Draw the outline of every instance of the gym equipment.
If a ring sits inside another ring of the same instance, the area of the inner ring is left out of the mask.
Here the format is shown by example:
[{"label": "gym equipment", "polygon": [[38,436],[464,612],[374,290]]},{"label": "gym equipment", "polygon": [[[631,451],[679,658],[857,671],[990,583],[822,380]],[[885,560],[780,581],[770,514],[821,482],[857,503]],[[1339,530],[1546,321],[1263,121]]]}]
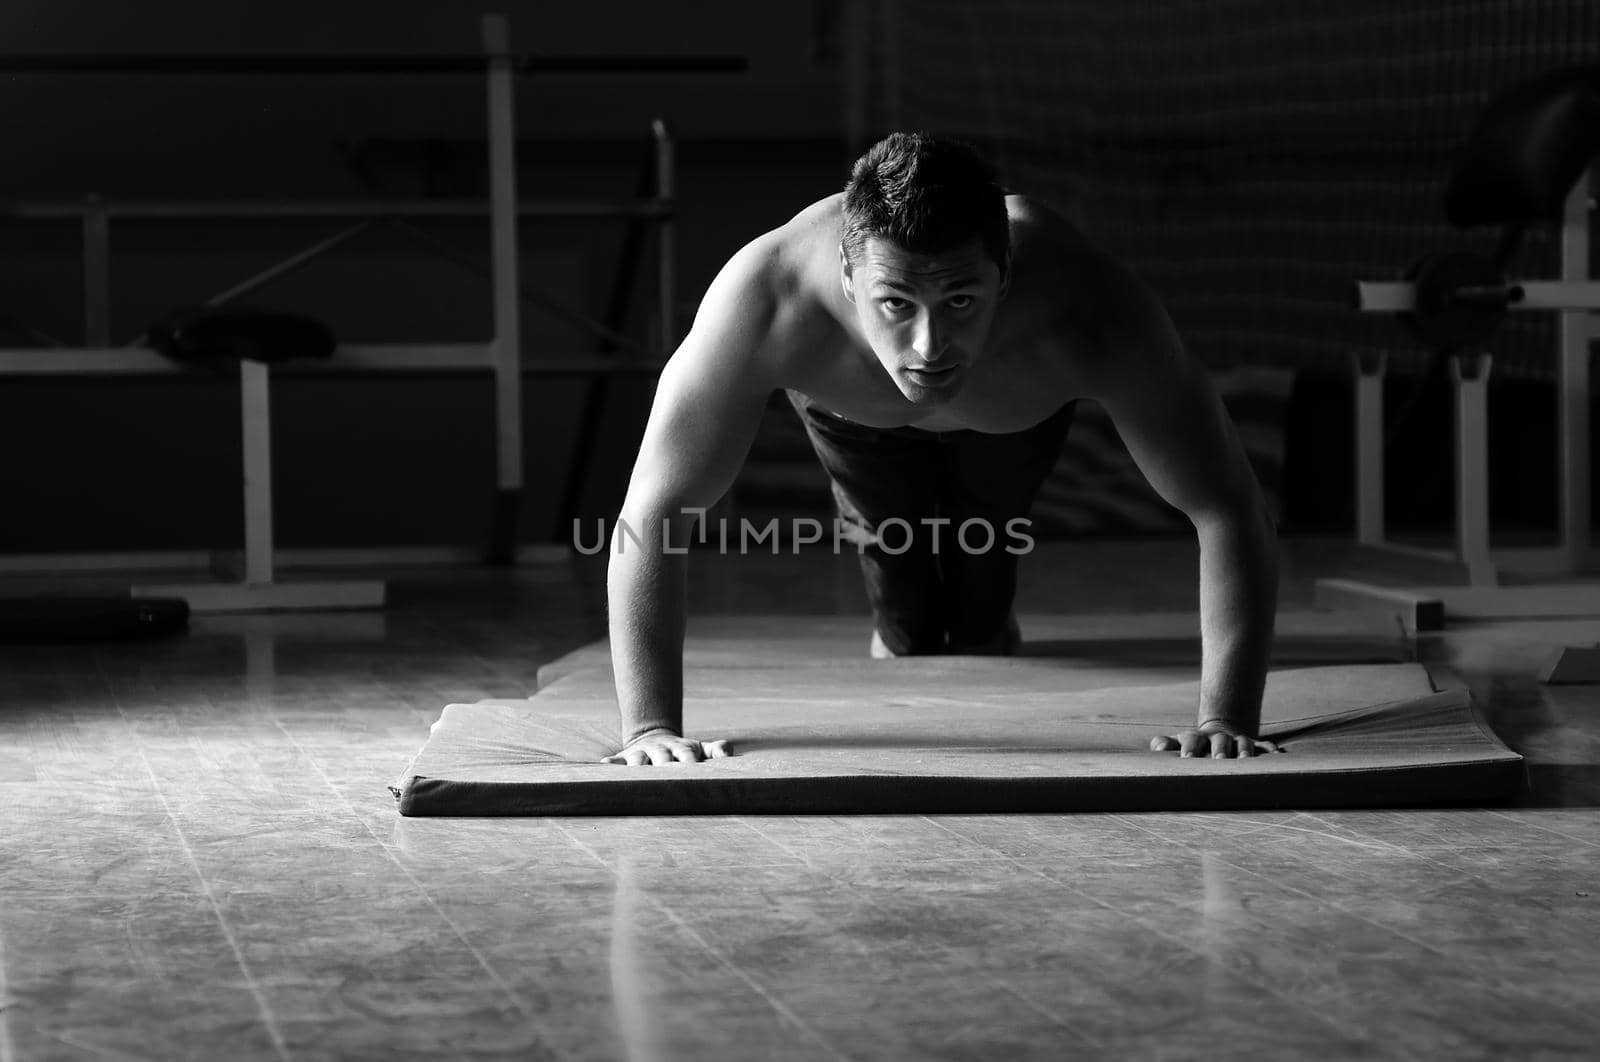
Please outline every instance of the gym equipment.
[{"label": "gym equipment", "polygon": [[1502,324],[1511,305],[1522,300],[1525,294],[1522,286],[1508,283],[1502,268],[1488,256],[1465,250],[1430,254],[1419,259],[1406,271],[1404,279],[1413,285],[1413,306],[1400,314],[1402,322],[1425,345],[1436,350],[1453,351],[1477,347],[1487,341]]},{"label": "gym equipment", "polygon": [[[1446,189],[1446,216],[1458,227],[1497,225],[1502,228],[1494,253],[1449,252],[1421,258],[1402,283],[1357,282],[1357,306],[1364,312],[1397,313],[1416,336],[1449,364],[1456,397],[1457,544],[1453,551],[1429,550],[1393,542],[1386,537],[1383,509],[1383,357],[1357,361],[1356,369],[1357,541],[1364,546],[1432,560],[1456,561],[1465,566],[1470,586],[1397,589],[1343,579],[1319,580],[1319,604],[1383,608],[1397,612],[1412,629],[1436,629],[1446,616],[1590,615],[1600,613],[1600,583],[1570,579],[1597,568],[1591,541],[1589,344],[1600,334],[1594,311],[1600,310],[1600,282],[1591,273],[1589,232],[1594,208],[1589,170],[1600,155],[1600,65],[1554,71],[1510,87],[1491,100],[1470,134]],[[1544,549],[1492,550],[1489,529],[1487,384],[1492,360],[1484,348],[1508,311],[1558,313],[1558,402],[1560,527],[1556,546]],[[1557,280],[1510,279],[1505,274],[1530,227],[1559,223],[1562,273]],[[1533,575],[1568,577],[1566,581],[1511,587],[1499,586],[1500,568]]]},{"label": "gym equipment", "polygon": [[[153,350],[112,345],[109,323],[109,231],[115,218],[358,219],[356,223],[207,301],[213,309],[248,294],[381,222],[395,226],[406,218],[485,217],[491,236],[492,338],[486,343],[340,345],[328,369],[340,372],[460,371],[492,373],[495,397],[496,481],[488,559],[498,564],[515,560],[523,481],[521,389],[524,374],[596,374],[655,371],[676,342],[671,132],[660,119],[650,126],[657,169],[654,197],[628,202],[520,202],[516,191],[514,106],[516,77],[541,73],[596,74],[663,72],[706,74],[743,70],[747,62],[737,56],[545,56],[512,54],[506,18],[492,14],[482,19],[483,56],[393,55],[0,55],[0,73],[120,73],[174,75],[484,75],[487,94],[488,202],[451,200],[112,202],[93,197],[82,203],[9,203],[0,213],[16,218],[78,219],[83,233],[86,346],[0,350],[0,374],[156,374],[191,371]],[[594,358],[522,363],[517,218],[543,217],[646,221],[658,226],[658,360]],[[383,603],[384,585],[375,581],[277,583],[273,574],[269,371],[263,362],[245,359],[239,366],[245,456],[245,569],[242,581],[152,587],[139,592],[180,595],[198,610],[228,610],[377,607]],[[297,361],[294,371],[315,371],[317,362]]]}]

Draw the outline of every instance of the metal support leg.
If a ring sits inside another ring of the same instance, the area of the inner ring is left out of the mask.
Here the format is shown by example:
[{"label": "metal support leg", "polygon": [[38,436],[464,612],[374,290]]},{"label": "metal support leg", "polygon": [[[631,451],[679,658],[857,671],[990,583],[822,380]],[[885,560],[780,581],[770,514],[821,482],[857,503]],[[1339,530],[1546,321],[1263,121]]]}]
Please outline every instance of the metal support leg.
[{"label": "metal support leg", "polygon": [[242,582],[187,583],[133,587],[134,596],[182,597],[195,612],[245,612],[279,610],[377,608],[383,605],[387,591],[383,581],[333,581],[280,583],[275,580],[271,428],[270,371],[266,364],[248,359],[240,361],[240,398],[243,462],[244,537],[244,570]]},{"label": "metal support leg", "polygon": [[[1588,564],[1591,533],[1589,396],[1590,392],[1589,346],[1594,318],[1592,311],[1569,310],[1558,313],[1558,380],[1560,459],[1560,547],[1565,555],[1567,572],[1582,572]],[[1590,282],[1590,253],[1591,175],[1581,177],[1567,198],[1561,237],[1561,276],[1564,281]]]},{"label": "metal support leg", "polygon": [[1470,583],[1475,586],[1495,586],[1498,580],[1489,540],[1487,383],[1492,361],[1487,353],[1451,357],[1450,364],[1456,395],[1456,494],[1459,555],[1467,567]]},{"label": "metal support leg", "polygon": [[[661,219],[658,228],[658,282],[659,344],[663,361],[672,354],[676,343],[675,225],[671,213]],[[656,197],[671,204],[675,193],[675,147],[670,130],[664,120],[657,118],[651,122],[656,152]]]},{"label": "metal support leg", "polygon": [[1357,458],[1356,475],[1357,509],[1357,541],[1364,546],[1381,546],[1385,538],[1384,398],[1386,356],[1379,354],[1368,358],[1357,357],[1356,364],[1355,429]]},{"label": "metal support leg", "polygon": [[271,457],[270,384],[268,365],[243,359],[240,363],[240,379],[244,490],[245,585],[264,586],[273,583],[273,507]]},{"label": "metal support leg", "polygon": [[482,43],[488,58],[487,96],[494,337],[492,341],[496,403],[497,483],[489,557],[492,563],[511,563],[514,558],[523,483],[521,412],[521,358],[519,284],[518,215],[515,148],[514,73],[507,21],[502,15],[485,15],[482,22]]}]

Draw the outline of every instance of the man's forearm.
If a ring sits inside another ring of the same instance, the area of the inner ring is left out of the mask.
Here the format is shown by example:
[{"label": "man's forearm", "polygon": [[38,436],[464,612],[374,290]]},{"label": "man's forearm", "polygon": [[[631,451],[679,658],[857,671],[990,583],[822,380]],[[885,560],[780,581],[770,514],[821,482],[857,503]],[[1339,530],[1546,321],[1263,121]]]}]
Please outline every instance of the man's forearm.
[{"label": "man's forearm", "polygon": [[609,633],[623,738],[628,743],[644,733],[663,728],[682,734],[682,655],[685,621],[686,556],[676,553],[664,554],[659,540],[641,534],[642,545],[636,539],[621,537],[614,542],[608,572]]},{"label": "man's forearm", "polygon": [[1277,535],[1263,512],[1249,519],[1217,520],[1199,527],[1202,670],[1198,723],[1220,720],[1254,736],[1258,733],[1262,696],[1272,646],[1277,594]]}]

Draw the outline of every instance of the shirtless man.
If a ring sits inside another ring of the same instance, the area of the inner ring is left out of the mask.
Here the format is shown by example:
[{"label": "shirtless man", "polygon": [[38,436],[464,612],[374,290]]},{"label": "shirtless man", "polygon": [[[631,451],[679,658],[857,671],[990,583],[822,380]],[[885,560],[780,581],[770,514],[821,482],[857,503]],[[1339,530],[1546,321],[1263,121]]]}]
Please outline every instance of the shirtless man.
[{"label": "shirtless man", "polygon": [[[1151,486],[1192,521],[1198,535],[1203,664],[1196,726],[1152,740],[1151,749],[1188,755],[1251,756],[1274,747],[1256,737],[1275,614],[1277,541],[1252,471],[1203,365],[1186,354],[1161,304],[1128,270],[1091,246],[1069,223],[1037,202],[1002,191],[987,165],[962,144],[899,132],[878,143],[857,162],[845,191],[814,204],[737,252],[710,285],[690,333],[664,368],[616,531],[650,529],[638,539],[614,541],[609,568],[610,636],[625,748],[607,762],[656,766],[727,754],[726,744],[683,735],[682,708],[686,557],[663,543],[687,543],[695,520],[728,490],[744,460],[773,390],[787,390],[831,479],[844,526],[857,538],[874,614],[873,655],[1012,651],[1018,639],[1012,609],[1017,558],[1006,526],[1026,512],[1058,452],[1077,398],[1101,403]],[[954,549],[954,532],[971,519],[993,527],[992,549]]]}]

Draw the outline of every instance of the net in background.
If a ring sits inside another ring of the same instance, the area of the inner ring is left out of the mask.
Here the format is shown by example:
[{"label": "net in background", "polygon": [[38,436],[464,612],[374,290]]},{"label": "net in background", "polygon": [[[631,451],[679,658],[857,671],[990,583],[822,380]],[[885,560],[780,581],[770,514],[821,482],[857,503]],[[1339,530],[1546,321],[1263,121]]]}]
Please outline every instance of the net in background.
[{"label": "net in background", "polygon": [[[1355,311],[1353,281],[1395,279],[1421,254],[1455,248],[1492,249],[1496,233],[1456,231],[1444,218],[1444,187],[1456,153],[1489,97],[1523,78],[1600,58],[1600,5],[1588,0],[1439,0],[1407,5],[1377,0],[1120,0],[867,0],[858,10],[849,125],[861,148],[889,130],[918,128],[969,139],[996,163],[1008,188],[1049,200],[1146,279],[1162,297],[1190,349],[1212,367],[1273,509],[1279,502],[1290,375],[1299,370],[1348,377],[1354,355],[1386,353],[1391,374],[1416,374],[1428,358],[1395,319]],[[1187,522],[1149,489],[1106,420],[1091,408],[1079,420],[1034,509],[1041,535],[1188,531]],[[1492,341],[1496,378],[1553,379],[1555,332],[1551,314],[1513,314]],[[1558,264],[1553,235],[1536,233],[1512,266],[1523,277],[1553,276]]]},{"label": "net in background", "polygon": [[[1490,249],[1493,233],[1456,231],[1444,220],[1443,189],[1454,154],[1489,96],[1513,82],[1551,69],[1600,59],[1600,5],[1588,0],[1469,0],[1400,5],[1388,0],[1212,0],[988,0],[862,0],[851,109],[853,132],[866,143],[894,128],[921,128],[972,140],[998,165],[1009,188],[1048,199],[1139,272],[1161,295],[1190,347],[1215,368],[1241,363],[1347,372],[1354,352],[1387,352],[1394,372],[1417,371],[1425,358],[1394,320],[1353,310],[1353,280],[1395,278],[1422,253],[1461,246]],[[1515,315],[1495,338],[1496,375],[1551,376],[1554,324],[1548,315]],[[1522,276],[1552,275],[1555,242],[1543,234],[1531,240],[1515,265]]]}]

